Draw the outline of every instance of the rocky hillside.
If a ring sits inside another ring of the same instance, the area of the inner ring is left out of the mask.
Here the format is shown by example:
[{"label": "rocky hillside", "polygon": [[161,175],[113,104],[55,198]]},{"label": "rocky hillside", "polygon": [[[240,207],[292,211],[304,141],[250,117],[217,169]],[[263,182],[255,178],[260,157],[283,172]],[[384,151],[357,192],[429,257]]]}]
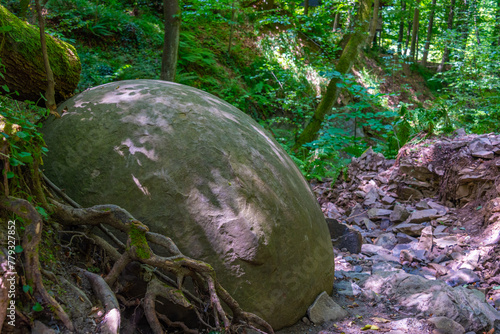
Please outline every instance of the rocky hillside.
[{"label": "rocky hillside", "polygon": [[[397,160],[387,160],[381,155],[369,150],[357,159],[353,159],[346,172],[336,183],[318,183],[313,186],[325,215],[328,219],[336,247],[336,280],[333,298],[344,309],[330,306],[313,305],[305,322],[317,322],[312,332],[331,333],[360,333],[363,327],[376,326],[380,331],[392,333],[497,333],[500,329],[500,174],[500,136],[490,134],[480,135],[467,135],[459,129],[453,137],[415,139],[400,150]],[[342,236],[334,235],[340,226],[345,231]],[[296,327],[304,330],[305,323]]]}]

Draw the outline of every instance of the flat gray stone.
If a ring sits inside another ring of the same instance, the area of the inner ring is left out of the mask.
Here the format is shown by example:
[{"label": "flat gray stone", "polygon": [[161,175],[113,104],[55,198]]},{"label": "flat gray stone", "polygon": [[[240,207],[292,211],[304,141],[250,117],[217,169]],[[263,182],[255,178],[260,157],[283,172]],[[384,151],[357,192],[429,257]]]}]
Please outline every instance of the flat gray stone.
[{"label": "flat gray stone", "polygon": [[463,326],[449,318],[440,316],[442,317],[433,317],[429,319],[428,318],[428,322],[432,324],[436,329],[435,333],[438,334],[464,334],[465,330]]},{"label": "flat gray stone", "polygon": [[389,219],[393,222],[397,223],[405,221],[409,216],[409,213],[405,207],[401,205],[395,205],[393,212],[390,215]]},{"label": "flat gray stone", "polygon": [[400,225],[394,226],[393,231],[407,234],[411,236],[419,236],[421,235],[421,231],[426,227],[420,224],[402,223]]},{"label": "flat gray stone", "polygon": [[393,211],[391,210],[377,208],[373,208],[367,211],[368,218],[375,220],[379,220],[380,219],[389,217]]},{"label": "flat gray stone", "polygon": [[495,155],[496,154],[492,151],[478,151],[476,152],[472,152],[471,154],[473,157],[485,159],[493,159]]},{"label": "flat gray stone", "polygon": [[326,292],[322,292],[316,299],[312,305],[308,308],[307,313],[309,320],[316,325],[318,325],[328,321],[338,321],[343,319],[348,316],[347,311],[337,304],[333,300]]},{"label": "flat gray stone", "polygon": [[410,216],[407,220],[408,223],[417,223],[428,222],[438,217],[439,217],[438,212],[436,209],[428,209],[424,210],[419,210],[412,212]]},{"label": "flat gray stone", "polygon": [[440,248],[444,248],[454,246],[458,244],[459,242],[456,236],[447,236],[445,237],[434,239],[434,243]]}]

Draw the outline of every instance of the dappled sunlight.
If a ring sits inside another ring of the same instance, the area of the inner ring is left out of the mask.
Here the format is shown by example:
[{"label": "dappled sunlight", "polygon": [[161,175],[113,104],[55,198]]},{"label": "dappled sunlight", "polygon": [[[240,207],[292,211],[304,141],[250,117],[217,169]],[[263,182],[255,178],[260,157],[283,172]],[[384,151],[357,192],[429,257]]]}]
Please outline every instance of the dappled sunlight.
[{"label": "dappled sunlight", "polygon": [[134,182],[144,195],[151,197],[151,195],[148,189],[141,184],[138,178],[136,178],[132,173],[132,177]]}]

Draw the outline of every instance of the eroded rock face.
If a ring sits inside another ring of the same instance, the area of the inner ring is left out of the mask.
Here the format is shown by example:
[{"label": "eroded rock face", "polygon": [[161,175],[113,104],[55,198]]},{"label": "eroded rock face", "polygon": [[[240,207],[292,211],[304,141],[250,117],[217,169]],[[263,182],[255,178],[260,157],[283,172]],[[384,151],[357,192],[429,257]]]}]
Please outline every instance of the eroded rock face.
[{"label": "eroded rock face", "polygon": [[247,115],[212,95],[190,87],[162,81],[136,80],[106,84],[86,91],[61,104],[59,112],[67,108],[61,119],[47,122],[43,129],[50,152],[45,160],[45,172],[52,181],[66,190],[67,194],[84,206],[108,203],[120,205],[155,231],[171,237],[185,254],[212,264],[224,286],[239,302],[244,309],[259,314],[276,329],[293,324],[301,317],[321,291],[331,293],[333,284],[333,253],[327,225],[316,200],[300,172],[275,140]]}]

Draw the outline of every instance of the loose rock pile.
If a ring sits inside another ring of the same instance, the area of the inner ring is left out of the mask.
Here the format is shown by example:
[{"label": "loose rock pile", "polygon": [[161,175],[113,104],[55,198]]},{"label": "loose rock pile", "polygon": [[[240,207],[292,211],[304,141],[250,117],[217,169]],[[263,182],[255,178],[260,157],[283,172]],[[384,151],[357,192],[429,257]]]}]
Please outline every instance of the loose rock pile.
[{"label": "loose rock pile", "polygon": [[[500,136],[488,134],[479,136],[458,131],[454,138],[421,139],[403,147],[396,160],[389,160],[369,149],[360,157],[353,160],[345,174],[335,184],[321,183],[313,186],[331,230],[340,224],[349,236],[349,243],[340,244],[336,252],[336,278],[335,289],[340,297],[357,298],[375,308],[380,304],[390,313],[394,312],[394,320],[409,316],[412,321],[433,318],[421,326],[453,328],[452,333],[500,331],[500,187]],[[394,332],[413,332],[384,325],[378,325]],[[361,248],[360,254],[353,254],[354,250]],[[353,237],[352,233],[360,233],[360,238]],[[363,245],[355,245],[357,239]],[[446,325],[450,320],[455,325]]]}]

